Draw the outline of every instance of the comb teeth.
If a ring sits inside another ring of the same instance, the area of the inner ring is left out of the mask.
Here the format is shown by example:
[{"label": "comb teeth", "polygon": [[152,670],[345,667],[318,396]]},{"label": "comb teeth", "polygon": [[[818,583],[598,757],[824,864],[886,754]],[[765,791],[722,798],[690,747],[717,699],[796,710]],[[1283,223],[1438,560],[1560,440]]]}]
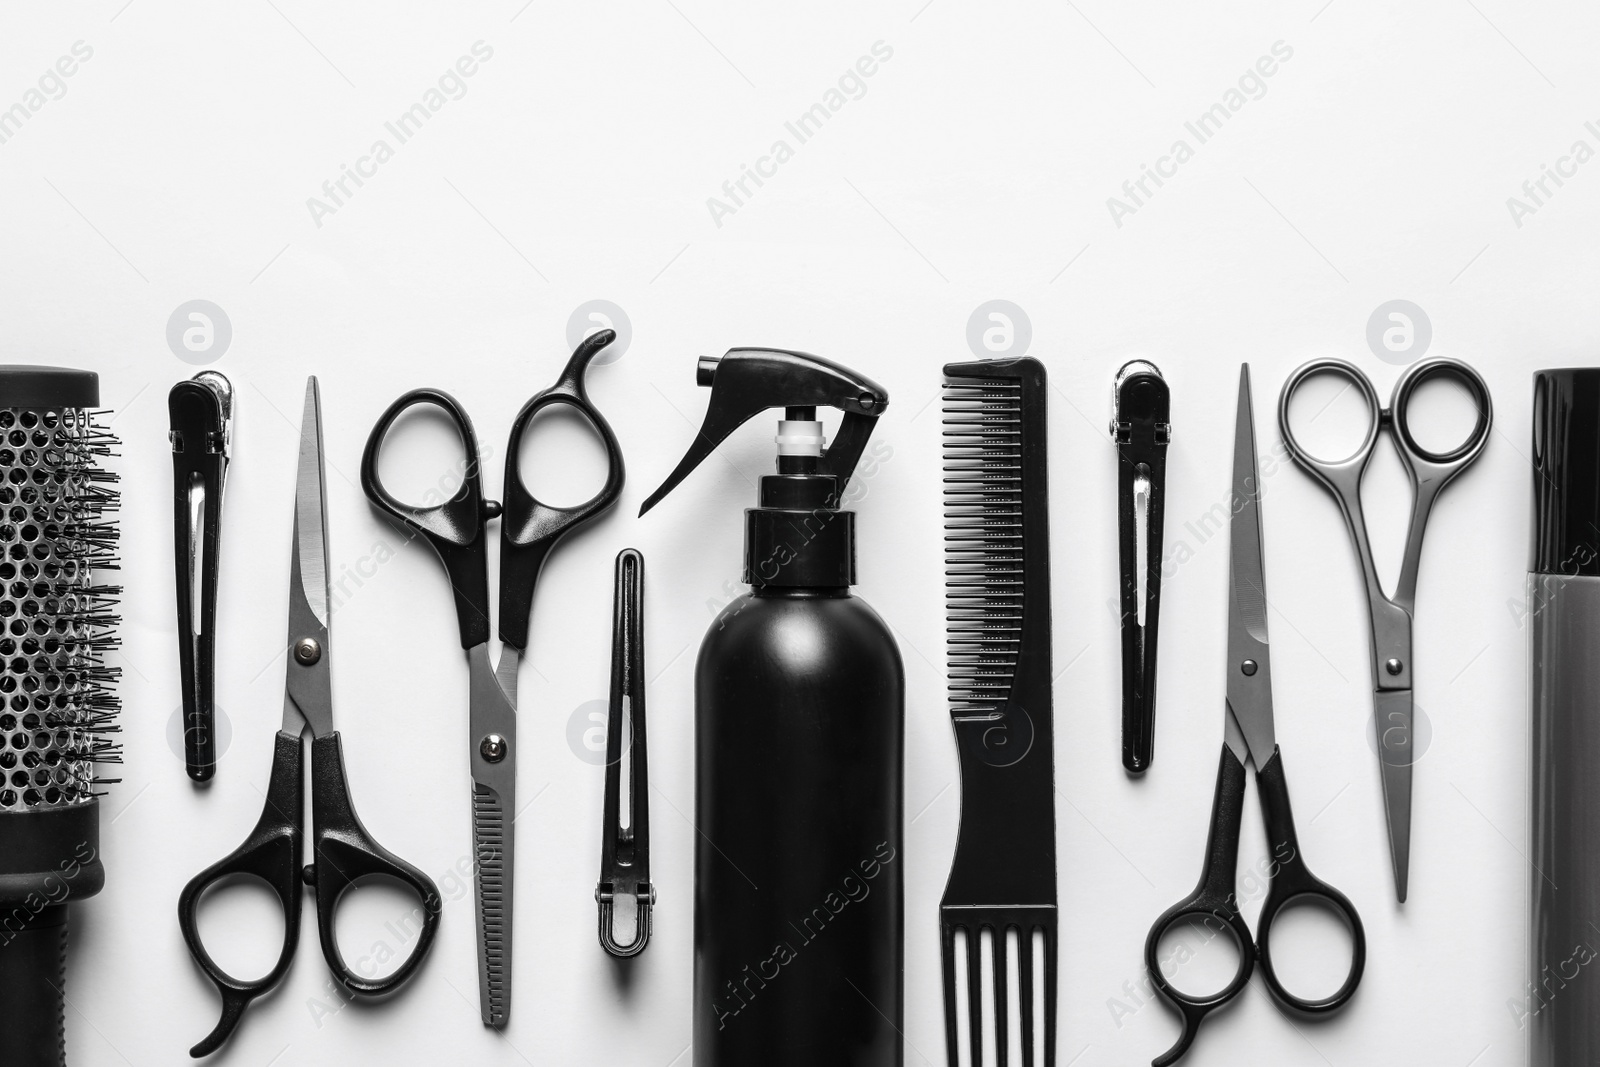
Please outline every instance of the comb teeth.
[{"label": "comb teeth", "polygon": [[1004,380],[946,379],[943,409],[943,479],[948,679],[948,696],[953,714],[984,713],[1000,706],[1010,691],[1019,654],[1024,603],[1024,544],[1022,518],[1022,411],[1020,382]]},{"label": "comb teeth", "polygon": [[121,588],[94,584],[94,571],[117,567],[117,475],[98,466],[99,459],[115,455],[116,438],[97,422],[98,411],[0,408],[0,812],[33,810],[82,803],[104,794],[97,787],[116,781],[97,777],[97,766],[121,762],[121,746],[113,740],[120,703],[113,689],[121,670],[104,664],[105,653],[119,645],[111,631],[120,620],[113,610]]}]

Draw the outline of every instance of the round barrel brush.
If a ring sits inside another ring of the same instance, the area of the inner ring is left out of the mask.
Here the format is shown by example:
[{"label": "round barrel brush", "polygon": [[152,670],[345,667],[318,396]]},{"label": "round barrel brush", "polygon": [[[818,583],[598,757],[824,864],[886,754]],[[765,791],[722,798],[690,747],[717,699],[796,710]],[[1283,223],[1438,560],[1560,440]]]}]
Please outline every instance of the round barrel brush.
[{"label": "round barrel brush", "polygon": [[119,703],[111,688],[119,671],[104,664],[105,651],[114,646],[116,587],[96,583],[97,572],[116,568],[115,475],[99,467],[116,441],[96,420],[99,393],[96,373],[31,366],[0,366],[0,1006],[0,1062],[10,1067],[65,1067],[65,966],[68,904],[99,892],[104,881],[99,839],[100,764],[120,762],[119,746],[112,740]]}]

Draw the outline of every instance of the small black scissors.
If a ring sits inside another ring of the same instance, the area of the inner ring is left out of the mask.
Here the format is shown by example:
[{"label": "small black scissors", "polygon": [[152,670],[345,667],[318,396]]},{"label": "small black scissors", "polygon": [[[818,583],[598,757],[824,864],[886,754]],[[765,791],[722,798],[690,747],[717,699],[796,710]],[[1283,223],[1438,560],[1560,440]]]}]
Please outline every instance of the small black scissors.
[{"label": "small black scissors", "polygon": [[[1430,512],[1441,490],[1482,454],[1492,427],[1492,405],[1487,385],[1474,369],[1456,360],[1439,358],[1413,364],[1397,380],[1389,409],[1381,406],[1371,381],[1353,363],[1327,357],[1303,365],[1288,378],[1279,397],[1279,427],[1287,449],[1299,465],[1319,481],[1336,498],[1355,547],[1368,596],[1377,743],[1397,897],[1402,904],[1407,898],[1413,774],[1413,676],[1412,639],[1416,587],[1423,537]],[[1413,502],[1400,573],[1392,599],[1384,594],[1374,561],[1361,502],[1361,482],[1381,430],[1388,430],[1411,481]],[[1350,457],[1327,462],[1311,455],[1295,438],[1288,413],[1294,393],[1310,378],[1324,372],[1344,377],[1357,387],[1372,417],[1361,445]],[[1419,445],[1407,421],[1410,403],[1420,385],[1433,378],[1453,378],[1466,388],[1476,408],[1476,424],[1465,441],[1450,451],[1438,454]]]},{"label": "small black scissors", "polygon": [[[509,1020],[514,860],[512,826],[515,815],[517,668],[526,646],[535,584],[547,556],[563,536],[616,504],[624,482],[621,448],[605,419],[587,398],[583,376],[591,360],[616,338],[615,331],[606,328],[584,339],[572,354],[558,381],[523,405],[510,431],[504,482],[505,506],[484,497],[477,442],[470,418],[453,396],[435,389],[417,389],[403,395],[386,410],[371,431],[362,459],[361,484],[374,505],[425,537],[440,556],[453,589],[462,647],[468,652],[471,767],[481,1014],[484,1025],[501,1028]],[[608,475],[601,490],[591,500],[571,508],[554,507],[535,500],[522,479],[519,458],[523,436],[537,413],[556,404],[571,407],[584,417],[601,438],[608,456]],[[436,405],[453,420],[468,458],[462,486],[447,502],[429,507],[407,505],[384,489],[377,468],[388,430],[403,412],[418,405]],[[490,615],[486,524],[501,517],[501,585],[498,629],[503,648],[497,666],[489,659]]]},{"label": "small black scissors", "polygon": [[[333,730],[329,630],[330,594],[321,420],[317,378],[307,381],[298,466],[291,573],[286,687],[282,726],[278,732],[265,807],[254,830],[239,848],[189,881],[180,896],[178,908],[181,931],[194,958],[222,994],[222,1016],[213,1031],[189,1051],[196,1059],[216,1051],[232,1035],[249,1003],[278,984],[292,962],[298,943],[303,885],[315,890],[319,933],[323,953],[336,979],[350,994],[377,998],[397,990],[419,969],[432,945],[440,917],[441,901],[436,885],[421,871],[373,842],[351,805],[339,732]],[[245,875],[263,880],[276,892],[284,911],[284,945],[271,972],[254,982],[234,979],[216,964],[200,940],[196,913],[201,896],[218,882]],[[372,877],[387,877],[410,887],[420,899],[421,924],[413,951],[393,973],[379,979],[360,975],[347,966],[336,944],[335,918],[341,897],[356,883]],[[313,863],[301,866],[304,823],[303,733],[311,731],[312,820]]]},{"label": "small black scissors", "polygon": [[[1300,853],[1281,756],[1275,738],[1267,625],[1258,475],[1248,365],[1241,368],[1233,465],[1225,732],[1202,877],[1193,895],[1166,911],[1150,930],[1145,947],[1145,964],[1156,989],[1181,1012],[1184,1027],[1175,1047],[1153,1061],[1154,1067],[1166,1067],[1186,1054],[1205,1015],[1237,998],[1247,984],[1258,960],[1269,991],[1286,1008],[1305,1017],[1327,1016],[1343,1007],[1354,994],[1364,971],[1365,942],[1362,922],[1347,896],[1312,875]],[[1269,944],[1274,921],[1288,905],[1302,903],[1322,905],[1344,921],[1352,938],[1352,962],[1343,986],[1328,998],[1304,999],[1285,989],[1275,972]],[[1217,993],[1194,997],[1175,987],[1161,965],[1158,951],[1162,938],[1173,928],[1190,921],[1230,931],[1239,948],[1239,967],[1232,981]],[[1236,892],[1236,875],[1247,762],[1255,762],[1258,792],[1272,852],[1270,886],[1260,913],[1254,938],[1241,913]]]}]

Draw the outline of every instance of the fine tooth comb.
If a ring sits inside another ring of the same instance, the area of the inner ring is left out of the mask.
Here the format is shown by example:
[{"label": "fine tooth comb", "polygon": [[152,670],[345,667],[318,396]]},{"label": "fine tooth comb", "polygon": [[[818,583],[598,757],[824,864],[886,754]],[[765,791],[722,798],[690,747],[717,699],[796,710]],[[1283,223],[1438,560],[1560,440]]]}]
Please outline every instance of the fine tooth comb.
[{"label": "fine tooth comb", "polygon": [[[1054,1065],[1056,1043],[1057,935],[1046,411],[1046,372],[1038,359],[1024,358],[951,364],[944,367],[944,485],[948,691],[961,771],[961,818],[956,851],[940,908],[943,984],[948,1062],[955,1067],[965,1031],[971,1067]],[[966,986],[967,1020],[963,1028],[957,1006],[959,984]],[[984,986],[992,999],[992,1028],[984,1025]],[[1021,1022],[1015,1034],[1007,1026],[1014,1006]],[[985,973],[982,943],[989,942],[990,969]]]}]

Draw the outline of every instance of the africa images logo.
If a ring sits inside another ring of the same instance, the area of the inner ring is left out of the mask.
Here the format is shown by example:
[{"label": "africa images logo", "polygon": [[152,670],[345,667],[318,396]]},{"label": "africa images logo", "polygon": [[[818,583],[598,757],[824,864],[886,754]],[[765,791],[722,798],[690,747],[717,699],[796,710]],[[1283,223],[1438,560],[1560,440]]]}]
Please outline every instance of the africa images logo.
[{"label": "africa images logo", "polygon": [[745,964],[736,977],[724,979],[720,992],[711,1004],[719,1030],[723,1029],[772,983],[780,979],[784,968],[796,960],[805,948],[823,936],[834,920],[852,904],[864,901],[872,891],[871,883],[897,858],[897,851],[887,840],[875,846],[873,856],[864,859],[844,873],[807,914],[787,917],[785,926],[774,931],[775,941],[770,955],[752,965]]},{"label": "africa images logo", "polygon": [[49,102],[62,99],[68,92],[67,80],[77,74],[82,63],[87,63],[94,55],[93,47],[80,39],[71,46],[69,55],[62,55],[37,78],[35,87],[31,87],[24,92],[19,101],[7,107],[0,106],[0,145],[5,144],[19,133],[25,124]]},{"label": "africa images logo", "polygon": [[371,179],[377,175],[380,167],[394,158],[398,148],[413,139],[433,117],[451,101],[461,99],[468,93],[468,82],[494,55],[494,49],[482,39],[471,45],[470,55],[462,55],[422,93],[420,99],[401,112],[395,119],[384,124],[384,129],[392,140],[382,137],[373,141],[367,152],[357,157],[353,167],[342,163],[339,175],[323,182],[322,197],[312,196],[305,202],[311,218],[318,230],[322,227],[324,218],[336,214]]},{"label": "africa images logo", "polygon": [[1205,144],[1219,134],[1232,117],[1244,109],[1247,103],[1261,99],[1268,93],[1268,81],[1294,56],[1294,49],[1282,39],[1271,44],[1270,54],[1261,56],[1239,76],[1235,84],[1224,91],[1219,99],[1193,119],[1184,123],[1185,132],[1193,138],[1194,144],[1184,137],[1177,138],[1166,153],[1156,158],[1154,165],[1140,164],[1140,175],[1124,182],[1121,190],[1123,197],[1109,196],[1106,203],[1111,220],[1119,230],[1123,226],[1125,217],[1137,214],[1164,184],[1178,175],[1180,167],[1195,157],[1197,147]]},{"label": "africa images logo", "polygon": [[862,55],[837,78],[835,85],[825,90],[820,99],[792,120],[784,123],[785,136],[775,139],[767,152],[757,158],[753,168],[748,164],[741,164],[741,174],[722,183],[722,197],[708,197],[706,203],[711,219],[718,228],[722,227],[724,218],[736,214],[765,182],[777,175],[779,167],[793,159],[798,148],[816,136],[828,122],[852,100],[859,100],[867,94],[868,82],[894,56],[894,49],[882,39],[872,43],[869,54]]}]

